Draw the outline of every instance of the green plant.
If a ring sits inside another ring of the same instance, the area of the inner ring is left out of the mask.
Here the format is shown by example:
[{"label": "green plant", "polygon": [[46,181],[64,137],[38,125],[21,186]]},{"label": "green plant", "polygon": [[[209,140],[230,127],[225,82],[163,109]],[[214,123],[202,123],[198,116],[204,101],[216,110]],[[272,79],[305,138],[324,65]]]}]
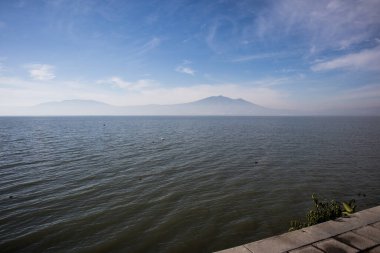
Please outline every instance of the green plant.
[{"label": "green plant", "polygon": [[345,211],[342,211],[343,216],[344,215],[348,215],[354,213],[356,208],[355,201],[353,198],[351,201],[347,203],[348,202],[342,202],[342,203],[344,210]]},{"label": "green plant", "polygon": [[329,201],[325,200],[320,201],[314,193],[312,197],[314,204],[312,208],[307,212],[306,216],[306,220],[302,221],[303,220],[291,220],[290,225],[289,231],[291,231],[299,229],[310,226],[330,220],[332,220],[342,216],[352,214],[355,210],[356,206],[355,204],[355,200],[351,200],[350,202],[342,202],[342,204],[334,200]]}]

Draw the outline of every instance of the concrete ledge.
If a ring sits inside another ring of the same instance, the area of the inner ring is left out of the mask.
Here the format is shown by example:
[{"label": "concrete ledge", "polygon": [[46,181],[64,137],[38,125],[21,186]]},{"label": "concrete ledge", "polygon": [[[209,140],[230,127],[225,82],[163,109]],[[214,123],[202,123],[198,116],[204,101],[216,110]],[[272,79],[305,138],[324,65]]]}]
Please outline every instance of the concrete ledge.
[{"label": "concrete ledge", "polygon": [[351,253],[355,253],[359,252],[359,250],[349,246],[332,238],[318,242],[312,245],[320,249],[324,252],[338,252]]},{"label": "concrete ledge", "polygon": [[251,251],[249,251],[246,247],[242,246],[237,246],[239,247],[236,247],[220,251],[218,252],[221,253],[251,253]]},{"label": "concrete ledge", "polygon": [[347,232],[336,237],[336,239],[346,244],[361,250],[365,250],[366,249],[371,248],[377,245],[378,244],[374,241],[365,237],[350,231],[351,232]]},{"label": "concrete ledge", "polygon": [[326,222],[309,227],[279,235],[221,251],[218,253],[291,253],[301,253],[308,252],[312,253],[331,252],[380,252],[380,206],[368,209],[353,214],[348,217]]}]

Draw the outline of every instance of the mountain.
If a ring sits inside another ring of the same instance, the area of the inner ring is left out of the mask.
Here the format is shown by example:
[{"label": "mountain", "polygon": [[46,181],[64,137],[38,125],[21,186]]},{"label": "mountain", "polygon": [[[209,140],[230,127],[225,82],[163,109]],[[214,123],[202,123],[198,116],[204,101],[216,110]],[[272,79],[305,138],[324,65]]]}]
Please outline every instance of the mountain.
[{"label": "mountain", "polygon": [[127,115],[232,115],[282,115],[284,112],[263,107],[242,99],[233,99],[222,96],[211,96],[203,99],[188,103],[168,105],[152,105],[128,107],[124,107],[124,114]]},{"label": "mountain", "polygon": [[272,115],[276,113],[274,110],[260,106],[242,99],[232,99],[227,97],[221,96],[213,96],[189,103],[174,105],[171,106],[174,111],[182,115]]},{"label": "mountain", "polygon": [[219,96],[213,96],[209,97],[196,101],[187,104],[200,105],[240,105],[238,106],[247,105],[252,105],[259,106],[252,103],[242,99],[232,99],[221,95]]},{"label": "mountain", "polygon": [[82,100],[74,99],[72,100],[67,100],[56,102],[52,102],[42,103],[38,105],[35,106],[39,107],[43,107],[47,106],[56,107],[65,107],[65,106],[69,107],[84,106],[84,107],[91,106],[111,106],[105,103],[93,100]]},{"label": "mountain", "polygon": [[30,107],[18,108],[16,111],[14,107],[6,113],[0,111],[0,114],[5,115],[282,115],[289,114],[284,111],[271,109],[263,107],[242,99],[234,99],[222,96],[211,96],[203,99],[188,103],[168,105],[154,105],[132,106],[115,106],[100,102],[91,100],[66,100],[58,102],[49,102]]},{"label": "mountain", "polygon": [[49,102],[40,104],[32,107],[31,110],[32,114],[37,113],[35,114],[42,115],[105,115],[114,113],[117,107],[104,103],[92,100],[66,100],[58,102]]}]

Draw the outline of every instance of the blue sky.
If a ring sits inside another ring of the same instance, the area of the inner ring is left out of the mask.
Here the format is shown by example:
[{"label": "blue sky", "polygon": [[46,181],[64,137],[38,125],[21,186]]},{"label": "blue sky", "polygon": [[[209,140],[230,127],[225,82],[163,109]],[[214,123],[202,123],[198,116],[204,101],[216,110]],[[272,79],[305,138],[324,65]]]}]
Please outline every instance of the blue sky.
[{"label": "blue sky", "polygon": [[61,0],[27,1],[1,0],[0,5],[0,107],[33,105],[44,102],[71,99],[92,99],[116,105],[167,104],[187,102],[213,95],[222,95],[234,98],[243,98],[266,107],[291,109],[298,108],[309,111],[380,107],[380,0],[306,1],[285,0],[267,1],[249,0],[198,1],[162,0],[158,1],[76,0]]}]

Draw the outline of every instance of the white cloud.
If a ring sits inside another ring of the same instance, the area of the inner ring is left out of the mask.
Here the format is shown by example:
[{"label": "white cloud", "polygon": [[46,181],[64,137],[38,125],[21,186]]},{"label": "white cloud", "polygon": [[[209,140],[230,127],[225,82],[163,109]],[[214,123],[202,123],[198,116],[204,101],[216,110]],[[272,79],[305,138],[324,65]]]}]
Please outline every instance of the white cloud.
[{"label": "white cloud", "polygon": [[156,85],[156,81],[155,81],[151,79],[142,79],[135,81],[137,82],[132,82],[126,81],[119,77],[115,76],[110,78],[102,80],[99,80],[95,83],[102,84],[109,84],[115,87],[116,87],[127,90],[138,91],[151,87],[155,85]]},{"label": "white cloud", "polygon": [[193,75],[195,74],[195,70],[188,66],[193,63],[189,60],[185,60],[187,59],[183,60],[182,64],[178,66],[177,66],[175,70],[180,73],[188,74],[189,75]]},{"label": "white cloud", "polygon": [[337,69],[346,69],[369,70],[380,70],[380,46],[375,48],[361,51],[361,52],[349,54],[344,56],[339,57],[335,59],[330,60],[321,62],[315,64],[310,68],[314,71],[321,71]]},{"label": "white cloud", "polygon": [[45,64],[31,64],[26,66],[30,75],[30,77],[34,80],[45,81],[54,79],[56,77],[54,73],[54,66],[49,65]]},{"label": "white cloud", "polygon": [[[241,84],[237,83],[227,83],[215,85],[207,84],[201,84],[190,86],[164,87],[153,80],[141,80],[134,82],[128,82],[118,77],[114,77],[104,80],[100,80],[94,83],[93,82],[73,81],[60,81],[52,80],[50,83],[37,81],[25,80],[19,78],[5,77],[0,77],[0,106],[28,106],[51,101],[57,101],[69,99],[88,99],[100,101],[115,105],[135,105],[158,104],[171,104],[188,102],[204,98],[209,96],[222,95],[234,98],[242,98],[251,101],[260,105],[275,108],[290,108],[295,106],[288,100],[287,94],[276,89],[275,86],[263,86],[264,81],[259,81]],[[109,89],[110,85],[123,88],[122,90]]]},{"label": "white cloud", "polygon": [[192,75],[196,74],[195,73],[195,72],[192,68],[184,66],[178,66],[176,69],[176,71],[182,73]]}]

